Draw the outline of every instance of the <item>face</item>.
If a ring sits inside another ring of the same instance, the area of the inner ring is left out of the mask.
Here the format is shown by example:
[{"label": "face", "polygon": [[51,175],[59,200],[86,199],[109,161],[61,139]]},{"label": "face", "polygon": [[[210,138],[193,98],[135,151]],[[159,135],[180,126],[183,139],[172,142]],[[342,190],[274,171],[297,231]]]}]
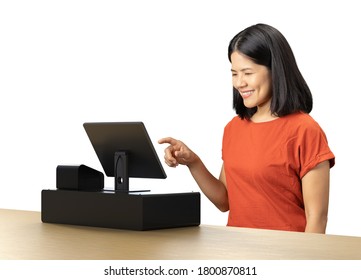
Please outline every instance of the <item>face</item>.
[{"label": "face", "polygon": [[272,84],[271,73],[267,67],[265,66],[254,63],[251,59],[246,56],[242,54],[234,51],[231,55],[231,60],[232,82],[234,87],[238,90],[240,94],[243,99],[244,105],[248,108],[258,107],[257,112],[263,111],[265,112],[269,112],[272,94]]}]

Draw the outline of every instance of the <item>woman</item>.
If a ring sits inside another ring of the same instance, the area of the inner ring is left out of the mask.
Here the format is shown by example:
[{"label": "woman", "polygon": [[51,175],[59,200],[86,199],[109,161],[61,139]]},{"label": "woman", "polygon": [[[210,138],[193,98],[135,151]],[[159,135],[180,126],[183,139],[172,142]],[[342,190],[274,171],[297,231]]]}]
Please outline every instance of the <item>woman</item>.
[{"label": "woman", "polygon": [[180,164],[188,166],[190,172],[205,195],[222,211],[229,211],[228,226],[233,226],[320,233],[325,233],[327,221],[329,194],[329,177],[330,169],[334,164],[335,157],[328,146],[326,136],[320,127],[309,114],[312,109],[312,95],[297,66],[292,50],[283,35],[273,27],[263,24],[257,24],[242,31],[231,40],[228,50],[228,55],[231,65],[233,88],[233,104],[237,115],[226,126],[224,130],[222,149],[223,164],[218,180],[209,172],[199,157],[181,141],[169,137],[162,139],[158,142],[171,144],[165,149],[165,162],[172,168]]}]

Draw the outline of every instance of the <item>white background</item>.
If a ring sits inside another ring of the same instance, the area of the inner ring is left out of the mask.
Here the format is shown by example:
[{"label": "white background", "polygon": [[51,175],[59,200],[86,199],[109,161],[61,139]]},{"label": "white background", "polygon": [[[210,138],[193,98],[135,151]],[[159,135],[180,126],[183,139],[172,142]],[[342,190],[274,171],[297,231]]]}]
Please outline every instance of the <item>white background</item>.
[{"label": "white background", "polygon": [[[221,165],[221,143],[224,125],[233,117],[230,65],[227,59],[228,42],[236,33],[250,25],[261,22],[273,25],[285,35],[294,51],[299,66],[314,95],[314,109],[311,114],[326,132],[330,146],[336,156],[336,164],[331,173],[331,192],[327,233],[361,236],[360,170],[358,162],[361,156],[360,145],[359,89],[361,59],[360,52],[359,27],[361,23],[357,1],[210,1],[172,1],[151,0],[113,1],[99,0],[87,1],[73,0],[51,1],[0,1],[0,115],[1,125],[0,148],[0,208],[32,210],[41,211],[41,189],[55,188],[56,166],[62,164],[84,164],[102,171],[101,166],[82,126],[85,121],[143,121],[162,160],[164,147],[156,143],[160,137],[171,136],[181,139],[197,152],[214,175],[218,176]],[[199,191],[185,166],[173,169],[164,166],[168,176],[165,180],[131,179],[132,188],[150,188],[155,191],[164,190],[171,192]],[[219,212],[206,198],[202,196],[202,224],[226,225],[227,214]],[[114,178],[106,178],[106,185],[111,188]]]}]

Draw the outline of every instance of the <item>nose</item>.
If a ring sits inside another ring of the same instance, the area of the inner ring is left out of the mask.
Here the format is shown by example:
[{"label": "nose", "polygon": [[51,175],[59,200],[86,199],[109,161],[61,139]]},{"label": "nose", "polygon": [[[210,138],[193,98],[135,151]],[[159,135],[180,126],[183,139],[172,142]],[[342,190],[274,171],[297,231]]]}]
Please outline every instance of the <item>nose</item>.
[{"label": "nose", "polygon": [[237,89],[242,88],[246,86],[246,83],[244,78],[243,75],[237,75],[234,80],[234,87]]}]

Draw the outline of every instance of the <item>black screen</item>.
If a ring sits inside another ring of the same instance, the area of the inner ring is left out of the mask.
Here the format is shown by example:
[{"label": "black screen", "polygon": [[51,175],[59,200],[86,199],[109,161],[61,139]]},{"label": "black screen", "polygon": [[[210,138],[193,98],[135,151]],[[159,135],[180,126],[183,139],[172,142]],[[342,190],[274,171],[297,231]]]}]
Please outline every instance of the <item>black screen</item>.
[{"label": "black screen", "polygon": [[107,176],[110,177],[114,177],[114,156],[116,151],[125,151],[128,155],[128,167],[129,177],[144,178],[166,178],[165,172],[160,162],[143,122],[99,122],[97,123],[84,123],[83,125],[87,134]]}]

